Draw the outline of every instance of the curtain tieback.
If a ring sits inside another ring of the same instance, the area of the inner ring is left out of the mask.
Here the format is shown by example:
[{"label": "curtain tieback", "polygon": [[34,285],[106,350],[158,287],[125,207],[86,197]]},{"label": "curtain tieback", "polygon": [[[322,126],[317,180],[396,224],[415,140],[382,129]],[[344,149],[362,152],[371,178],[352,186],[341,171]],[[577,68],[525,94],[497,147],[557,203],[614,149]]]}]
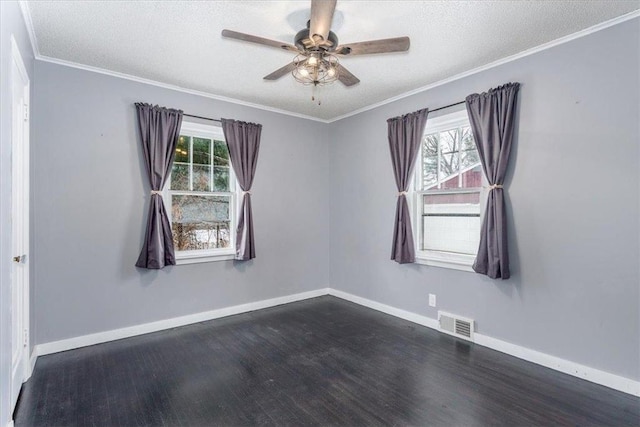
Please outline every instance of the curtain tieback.
[{"label": "curtain tieback", "polygon": [[398,196],[406,195],[405,196],[409,193],[406,191],[400,191],[398,194]]},{"label": "curtain tieback", "polygon": [[246,195],[251,195],[251,191],[244,191],[242,192],[243,196]]},{"label": "curtain tieback", "polygon": [[503,185],[499,184],[494,184],[487,187],[489,190],[490,191],[496,189],[502,189],[503,187]]},{"label": "curtain tieback", "polygon": [[153,197],[153,195],[157,195],[162,196],[162,191],[160,190],[151,190],[150,193]]}]

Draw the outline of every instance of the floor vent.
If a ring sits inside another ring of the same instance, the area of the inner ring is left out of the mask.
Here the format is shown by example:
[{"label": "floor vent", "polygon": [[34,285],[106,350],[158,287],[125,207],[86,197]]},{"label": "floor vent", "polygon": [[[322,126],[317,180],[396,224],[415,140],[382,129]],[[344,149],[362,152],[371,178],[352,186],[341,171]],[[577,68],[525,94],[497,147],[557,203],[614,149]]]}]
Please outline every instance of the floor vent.
[{"label": "floor vent", "polygon": [[438,316],[440,330],[444,332],[473,342],[474,326],[474,321],[466,318],[439,311]]}]

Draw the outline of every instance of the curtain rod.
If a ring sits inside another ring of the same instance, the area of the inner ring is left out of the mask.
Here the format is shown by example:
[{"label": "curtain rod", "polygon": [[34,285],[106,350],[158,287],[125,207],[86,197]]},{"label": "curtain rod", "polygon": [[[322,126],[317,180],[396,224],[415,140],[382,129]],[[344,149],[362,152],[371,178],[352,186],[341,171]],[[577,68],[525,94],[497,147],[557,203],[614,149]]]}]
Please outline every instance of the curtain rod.
[{"label": "curtain rod", "polygon": [[221,123],[221,121],[220,119],[216,119],[200,116],[183,113],[183,117],[184,116],[195,118],[212,121]]},{"label": "curtain rod", "polygon": [[[221,123],[221,120],[207,117],[183,113],[183,116],[201,119],[203,120],[207,120]],[[465,103],[465,101],[461,101],[456,103],[451,104],[441,107],[435,109],[429,110],[430,113],[463,104]]]},{"label": "curtain rod", "polygon": [[462,101],[455,103],[451,104],[441,107],[435,109],[431,109],[430,108],[429,113],[445,109],[455,106],[460,105],[465,103],[467,101]]}]

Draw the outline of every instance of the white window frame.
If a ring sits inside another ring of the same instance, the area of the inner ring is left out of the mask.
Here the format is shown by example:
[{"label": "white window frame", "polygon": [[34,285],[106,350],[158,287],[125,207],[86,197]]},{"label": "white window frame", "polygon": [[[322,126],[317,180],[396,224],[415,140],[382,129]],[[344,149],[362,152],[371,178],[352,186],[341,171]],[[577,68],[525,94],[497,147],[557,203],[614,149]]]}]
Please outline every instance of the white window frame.
[{"label": "white window frame", "polygon": [[[416,256],[415,263],[425,265],[452,269],[470,272],[475,272],[471,269],[477,255],[461,254],[441,251],[427,250],[421,250],[421,244],[423,232],[422,227],[421,197],[427,192],[421,190],[422,183],[421,168],[421,164],[417,163],[415,168],[414,177],[411,190],[413,194],[411,201],[413,207],[409,209],[414,213],[413,224],[413,229],[416,230],[415,248]],[[430,134],[461,126],[469,125],[469,119],[466,110],[456,112],[447,114],[428,120],[423,137]],[[482,181],[482,186],[480,190],[480,218],[481,224],[484,214],[484,209],[486,194],[484,190],[486,186],[486,179],[483,172]],[[417,162],[422,162],[422,142],[421,142]],[[452,190],[451,193],[458,192],[462,193],[470,191],[463,189]]]},{"label": "white window frame", "polygon": [[[235,243],[236,236],[238,204],[239,198],[238,192],[239,186],[230,161],[229,172],[229,180],[230,192],[206,192],[171,190],[171,177],[170,175],[163,191],[163,198],[170,224],[172,223],[172,195],[230,196],[229,210],[230,224],[230,244],[228,248],[219,248],[198,250],[182,251],[175,250],[176,265],[180,265],[209,262],[231,260],[235,259]],[[205,138],[213,140],[226,141],[222,128],[218,126],[183,121],[180,130],[180,135],[187,135],[191,137]],[[190,148],[190,163],[192,163],[193,150]],[[212,163],[211,168],[211,174],[214,166]],[[211,149],[213,153],[213,145]]]}]

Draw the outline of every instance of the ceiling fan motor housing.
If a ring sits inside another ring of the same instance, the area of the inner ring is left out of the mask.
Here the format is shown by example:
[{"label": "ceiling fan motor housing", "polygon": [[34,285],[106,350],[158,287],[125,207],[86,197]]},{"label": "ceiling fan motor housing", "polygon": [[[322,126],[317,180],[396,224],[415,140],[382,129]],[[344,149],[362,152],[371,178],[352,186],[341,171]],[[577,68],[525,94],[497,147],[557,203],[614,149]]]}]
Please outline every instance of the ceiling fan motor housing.
[{"label": "ceiling fan motor housing", "polygon": [[336,56],[345,56],[362,55],[408,51],[410,43],[409,37],[399,37],[384,39],[363,41],[340,46],[336,34],[330,30],[335,10],[337,0],[311,0],[311,9],[310,16],[305,29],[299,31],[294,37],[294,45],[278,41],[226,29],[222,31],[222,37],[278,48],[298,54],[292,62],[265,76],[264,80],[274,81],[289,73],[298,81],[304,84],[323,85],[338,80],[346,86],[353,86],[361,81],[339,63]]},{"label": "ceiling fan motor housing", "polygon": [[297,33],[294,39],[294,43],[296,47],[302,51],[315,50],[319,49],[330,52],[335,50],[338,45],[338,38],[334,32],[329,31],[328,35],[327,40],[322,40],[317,43],[310,37],[310,33],[309,28],[305,28]]}]

